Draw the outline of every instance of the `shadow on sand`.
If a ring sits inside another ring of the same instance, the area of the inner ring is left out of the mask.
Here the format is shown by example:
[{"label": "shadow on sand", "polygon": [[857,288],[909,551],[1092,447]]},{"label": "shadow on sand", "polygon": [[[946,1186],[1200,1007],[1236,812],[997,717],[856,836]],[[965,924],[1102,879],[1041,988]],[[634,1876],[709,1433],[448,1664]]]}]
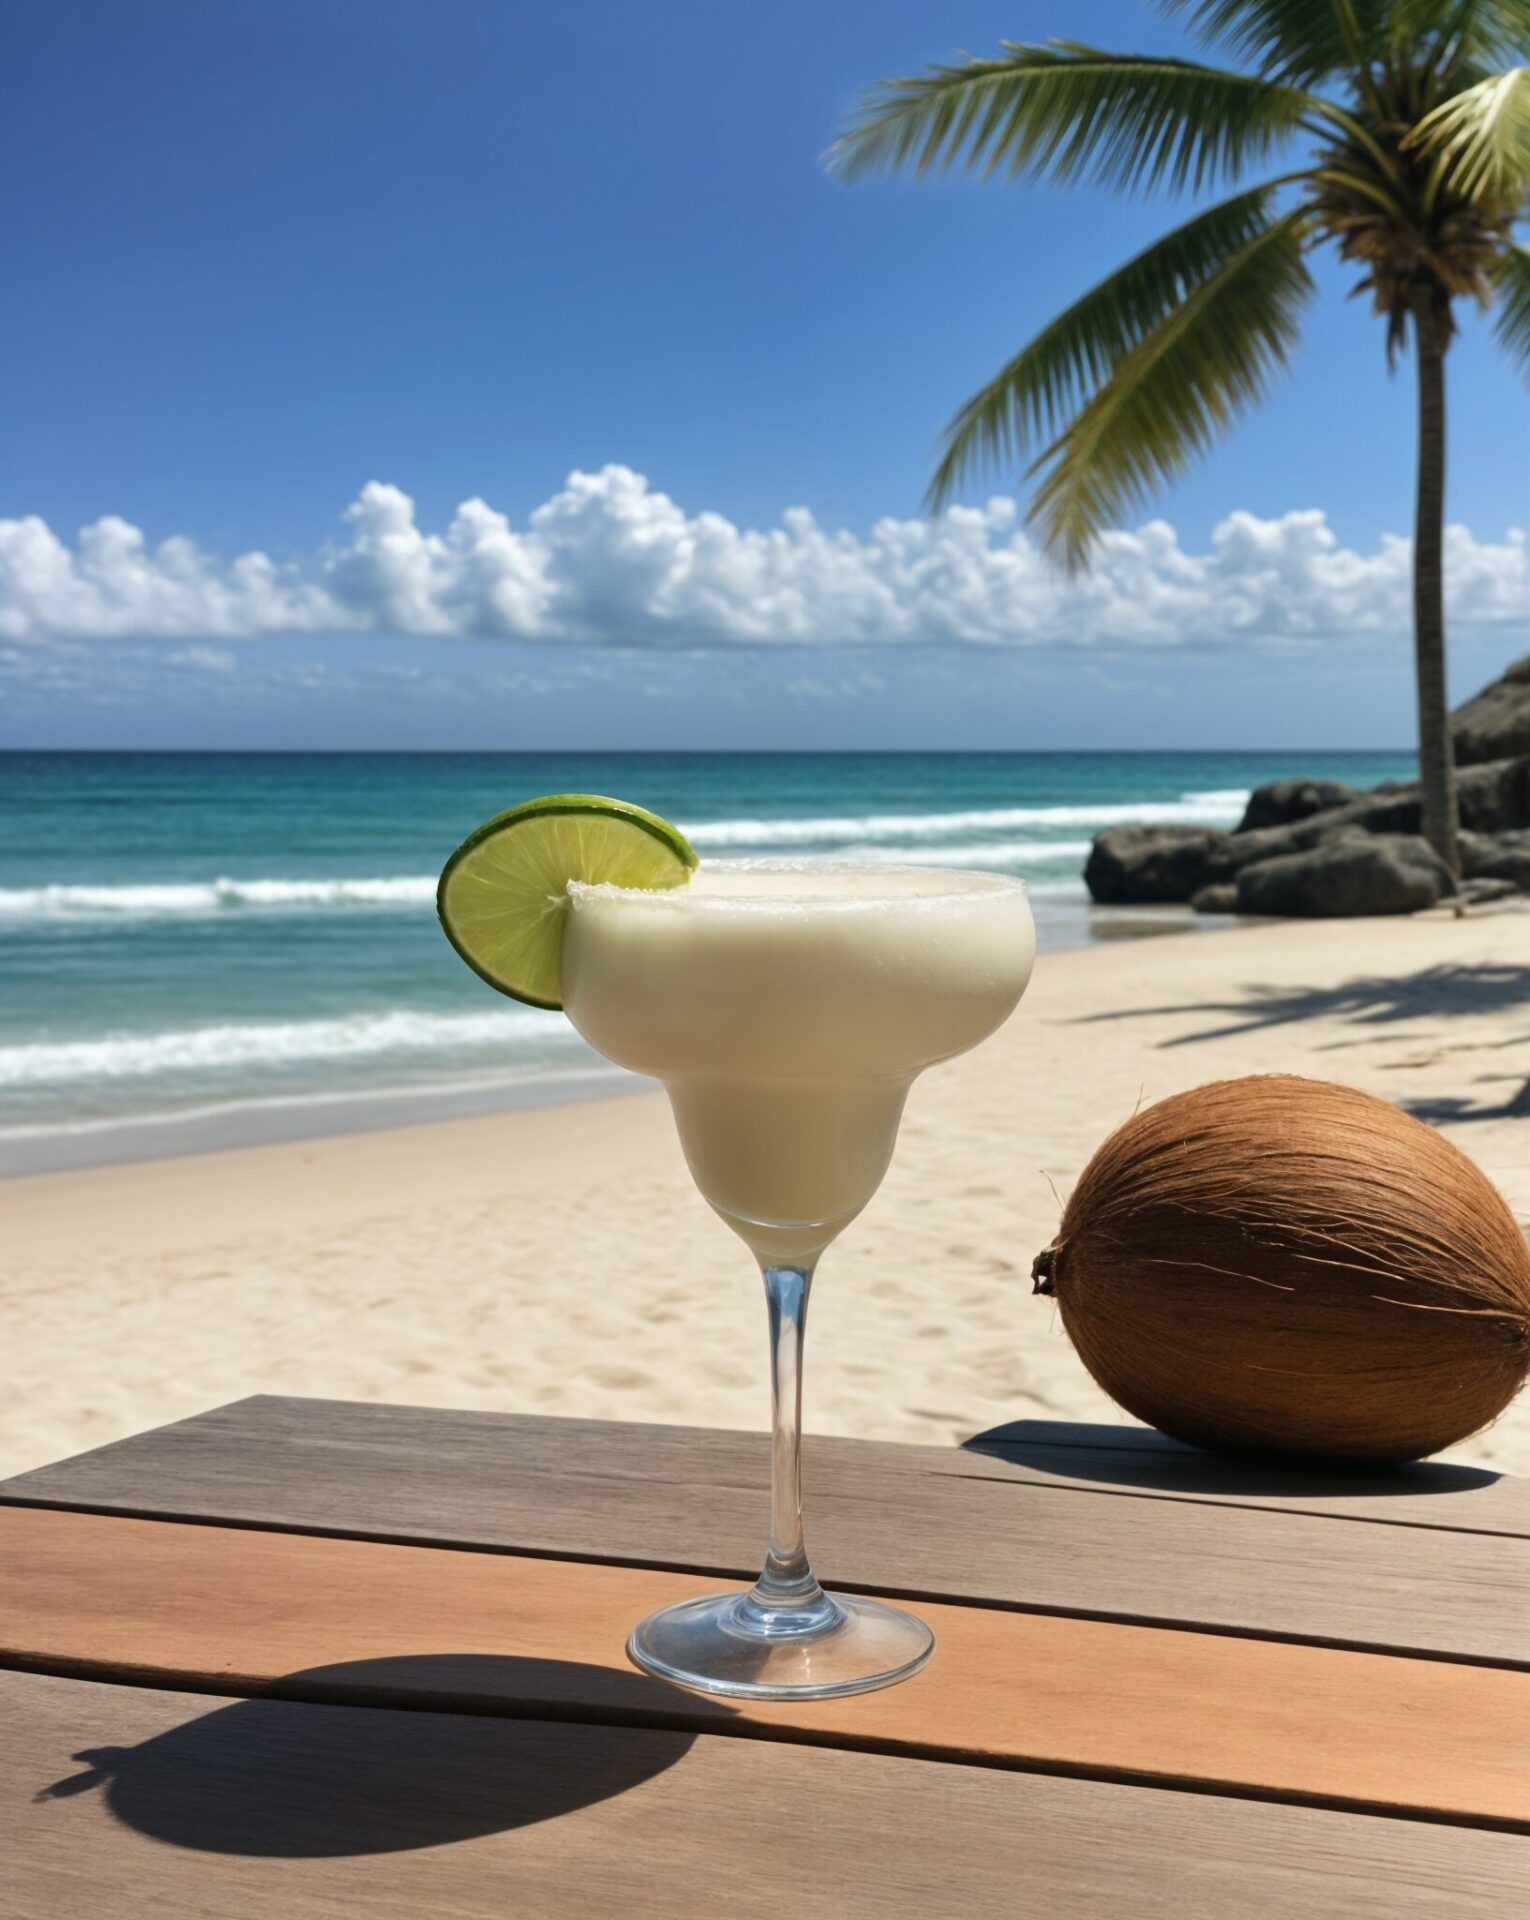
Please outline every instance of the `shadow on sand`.
[{"label": "shadow on sand", "polygon": [[[1168,1015],[1204,1015],[1211,1022],[1158,1042],[1161,1048],[1172,1049],[1323,1018],[1347,1021],[1367,1030],[1359,1039],[1330,1041],[1324,1051],[1337,1051],[1384,1037],[1384,1028],[1397,1023],[1524,1014],[1530,1022],[1530,964],[1439,965],[1407,974],[1356,978],[1330,987],[1294,988],[1250,984],[1231,999],[1117,1009],[1088,1016],[1080,1025]],[[1473,1084],[1509,1088],[1501,1101],[1442,1096],[1403,1103],[1407,1110],[1432,1123],[1530,1117],[1530,1078],[1514,1072],[1478,1075]],[[1530,1043],[1529,1024],[1494,1041],[1473,1044],[1471,1051]],[[1448,1048],[1448,1028],[1411,1031],[1407,1042]]]},{"label": "shadow on sand", "polygon": [[[244,1699],[215,1709],[129,1748],[88,1748],[72,1756],[90,1769],[42,1788],[39,1800],[103,1789],[113,1815],[162,1843],[217,1854],[293,1858],[377,1854],[434,1846],[542,1822],[622,1793],[674,1765],[689,1750],[695,1734],[644,1727],[500,1717],[483,1708],[492,1698],[524,1700],[588,1693],[588,1672],[563,1663],[485,1655],[447,1654],[347,1663],[305,1670],[277,1683],[295,1697]],[[601,1669],[600,1693],[608,1718],[662,1713],[676,1700],[673,1691],[635,1673]],[[390,1697],[410,1700],[407,1710],[370,1704]],[[364,1712],[328,1702],[368,1700]]]}]

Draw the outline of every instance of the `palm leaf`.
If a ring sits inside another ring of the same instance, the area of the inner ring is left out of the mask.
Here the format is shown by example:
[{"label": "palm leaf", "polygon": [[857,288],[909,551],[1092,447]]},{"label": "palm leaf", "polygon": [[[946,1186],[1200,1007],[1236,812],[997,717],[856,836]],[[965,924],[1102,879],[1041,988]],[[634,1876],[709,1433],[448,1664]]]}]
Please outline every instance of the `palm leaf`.
[{"label": "palm leaf", "polygon": [[1139,343],[1170,316],[1188,294],[1233,255],[1240,252],[1267,227],[1278,182],[1261,186],[1205,210],[1148,247],[1062,312],[961,408],[944,433],[942,456],[926,500],[936,511],[980,469],[1015,460],[1027,443],[1056,432],[1064,421]]},{"label": "palm leaf", "polygon": [[1064,183],[1084,179],[1116,187],[1148,188],[1167,180],[1176,190],[1197,189],[1265,157],[1296,127],[1311,101],[1300,90],[1179,60],[1115,54],[1059,40],[1042,47],[1004,43],[1003,57],[930,68],[916,77],[882,81],[865,97],[847,130],[829,151],[828,165],[847,179],[910,165],[918,172],[952,169],[1004,172],[1012,178],[1048,175]]},{"label": "palm leaf", "polygon": [[1517,203],[1530,188],[1530,66],[1518,66],[1490,76],[1452,97],[1418,122],[1406,143],[1445,156],[1450,162],[1450,184],[1460,193]]},{"label": "palm leaf", "polygon": [[[1171,17],[1189,16],[1188,25],[1198,38],[1223,46],[1236,57],[1249,60],[1264,76],[1287,85],[1309,86],[1376,55],[1385,42],[1387,0],[1159,0],[1159,10]],[[1428,5],[1441,15],[1449,12],[1448,0],[1414,0],[1415,10]]]},{"label": "palm leaf", "polygon": [[[1442,9],[1440,0],[1390,0],[1390,34],[1393,47],[1402,53],[1426,35],[1437,34],[1446,58],[1439,63],[1444,73],[1455,75],[1465,68],[1495,68],[1516,63],[1530,51],[1530,0],[1454,0]],[[1442,23],[1439,18],[1442,11],[1448,16]]]},{"label": "palm leaf", "polygon": [[1305,212],[1300,207],[1270,222],[1204,280],[1130,352],[1036,465],[1045,470],[1031,510],[1048,547],[1077,569],[1105,528],[1163,484],[1180,476],[1241,414],[1264,397],[1275,374],[1285,369],[1298,336],[1300,311],[1314,290],[1303,256]]},{"label": "palm leaf", "polygon": [[1516,362],[1530,375],[1530,249],[1512,243],[1505,251],[1494,279],[1499,304],[1495,322],[1495,332],[1500,343]]}]

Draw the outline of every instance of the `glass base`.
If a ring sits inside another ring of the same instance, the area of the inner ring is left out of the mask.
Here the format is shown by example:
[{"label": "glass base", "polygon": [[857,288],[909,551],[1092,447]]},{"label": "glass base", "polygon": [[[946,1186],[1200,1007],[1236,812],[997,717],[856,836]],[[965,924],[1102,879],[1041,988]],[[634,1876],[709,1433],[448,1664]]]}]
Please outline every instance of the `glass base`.
[{"label": "glass base", "polygon": [[899,1609],[857,1596],[826,1594],[812,1607],[766,1608],[752,1592],[733,1592],[684,1602],[650,1615],[635,1628],[628,1642],[628,1656],[642,1669],[668,1682],[703,1693],[753,1699],[804,1699],[856,1694],[889,1686],[914,1675],[928,1662],[934,1647],[934,1634],[920,1619]]}]

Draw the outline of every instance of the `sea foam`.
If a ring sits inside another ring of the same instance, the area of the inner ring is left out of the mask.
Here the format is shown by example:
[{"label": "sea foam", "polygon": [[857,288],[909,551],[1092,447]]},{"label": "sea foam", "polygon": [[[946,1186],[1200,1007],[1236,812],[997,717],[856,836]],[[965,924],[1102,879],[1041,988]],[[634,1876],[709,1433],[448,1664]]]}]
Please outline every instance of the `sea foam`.
[{"label": "sea foam", "polygon": [[683,829],[696,847],[859,846],[883,841],[922,842],[947,840],[959,835],[1009,832],[1027,827],[1105,826],[1135,821],[1215,825],[1235,824],[1248,798],[1247,789],[1183,793],[1174,801],[1027,806],[908,814],[892,813],[788,819],[739,819],[704,822]]},{"label": "sea foam", "polygon": [[404,1009],[305,1021],[237,1023],[139,1034],[118,1033],[85,1040],[32,1043],[0,1047],[0,1087],[108,1081],[205,1072],[236,1067],[278,1068],[292,1064],[466,1050],[492,1050],[498,1064],[518,1055],[582,1050],[582,1044],[561,1016],[529,1009],[463,1014],[437,1014]]},{"label": "sea foam", "polygon": [[[1233,825],[1247,800],[1246,789],[1183,793],[1174,801],[1043,806],[769,819],[725,819],[689,824],[683,829],[697,848],[747,854],[792,848],[873,861],[1014,869],[1084,858],[1088,839],[1045,837],[1048,831],[1101,827],[1134,820],[1215,826]],[[236,914],[421,910],[433,904],[437,882],[433,873],[396,876],[229,878],[187,882],[142,882],[117,885],[65,882],[34,887],[0,889],[0,923],[148,919]]]},{"label": "sea foam", "polygon": [[354,907],[412,908],[432,903],[436,885],[433,875],[377,878],[282,878],[237,880],[222,877],[208,882],[107,885],[62,883],[32,888],[0,889],[0,919],[196,916],[245,909],[288,909]]}]

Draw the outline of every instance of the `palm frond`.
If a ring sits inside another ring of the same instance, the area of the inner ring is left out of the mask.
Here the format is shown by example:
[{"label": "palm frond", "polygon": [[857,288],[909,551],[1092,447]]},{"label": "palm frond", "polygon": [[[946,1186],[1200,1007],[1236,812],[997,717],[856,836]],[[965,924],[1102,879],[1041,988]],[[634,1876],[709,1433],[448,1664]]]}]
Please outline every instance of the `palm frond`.
[{"label": "palm frond", "polygon": [[1494,288],[1498,307],[1494,329],[1500,344],[1530,377],[1530,249],[1512,243],[1505,250],[1494,280]]},{"label": "palm frond", "polygon": [[1444,156],[1449,164],[1448,180],[1458,193],[1517,203],[1530,189],[1530,64],[1495,73],[1452,97],[1419,121],[1405,143]]},{"label": "palm frond", "polygon": [[1441,57],[1433,63],[1446,75],[1457,76],[1463,68],[1493,69],[1518,63],[1530,53],[1530,0],[1451,0],[1443,7],[1440,0],[1391,0],[1389,11],[1391,46],[1402,54],[1428,36],[1436,36]]},{"label": "palm frond", "polygon": [[[1248,60],[1267,78],[1286,84],[1308,87],[1377,54],[1385,41],[1386,0],[1159,0],[1159,10],[1171,17],[1187,16],[1190,29],[1201,40],[1223,46],[1236,57]],[[1440,13],[1448,11],[1448,0],[1415,0],[1415,4],[1431,4]]]},{"label": "palm frond", "polygon": [[1266,229],[1281,182],[1271,182],[1208,208],[1149,246],[1063,311],[962,407],[945,431],[941,458],[927,495],[927,504],[936,511],[981,470],[1018,459],[1027,445],[1057,432],[1065,420],[1142,340],[1163,323],[1192,291]]},{"label": "palm frond", "polygon": [[1071,181],[1086,179],[1109,186],[1145,189],[1166,181],[1176,190],[1198,190],[1267,156],[1299,123],[1310,99],[1299,89],[1180,60],[1110,53],[1059,40],[1040,47],[1005,42],[1003,56],[929,68],[922,75],[883,81],[871,90],[826,158],[831,169],[848,179],[908,166],[921,173],[952,169]]},{"label": "palm frond", "polygon": [[1298,336],[1300,312],[1314,290],[1302,253],[1306,212],[1299,207],[1273,220],[1207,277],[1124,358],[1032,470],[1045,470],[1031,509],[1048,547],[1078,568],[1103,530],[1165,483],[1179,477],[1241,414],[1264,397],[1274,376],[1286,367]]}]

